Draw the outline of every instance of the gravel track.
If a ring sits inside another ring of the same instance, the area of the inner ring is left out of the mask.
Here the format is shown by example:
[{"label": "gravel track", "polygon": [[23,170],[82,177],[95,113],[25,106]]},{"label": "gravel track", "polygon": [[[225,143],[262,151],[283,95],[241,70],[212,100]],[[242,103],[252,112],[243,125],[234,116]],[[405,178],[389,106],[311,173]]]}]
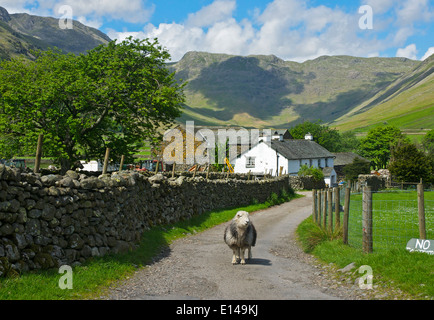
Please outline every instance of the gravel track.
[{"label": "gravel track", "polygon": [[262,300],[317,299],[325,300],[334,299],[357,299],[390,298],[387,293],[380,293],[376,290],[360,290],[353,280],[344,277],[331,266],[320,264],[316,259],[302,251],[296,241],[294,234],[297,226],[311,214],[311,192],[304,192],[306,196],[268,209],[255,212],[250,216],[258,232],[257,245],[252,248],[253,258],[244,265],[231,265],[232,252],[223,241],[223,233],[227,222],[198,234],[186,237],[175,241],[158,256],[150,266],[139,269],[134,275],[110,288],[108,294],[99,298],[115,300],[212,299],[239,300],[258,299]]}]

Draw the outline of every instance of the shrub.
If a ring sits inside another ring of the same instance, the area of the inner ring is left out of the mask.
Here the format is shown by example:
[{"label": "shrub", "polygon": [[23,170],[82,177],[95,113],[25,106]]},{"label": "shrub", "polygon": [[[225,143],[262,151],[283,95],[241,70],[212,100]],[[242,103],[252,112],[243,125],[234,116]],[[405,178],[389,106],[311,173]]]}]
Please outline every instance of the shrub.
[{"label": "shrub", "polygon": [[300,167],[298,174],[300,176],[313,176],[314,180],[319,181],[323,179],[324,179],[324,175],[321,169],[312,166],[310,167],[306,164]]}]

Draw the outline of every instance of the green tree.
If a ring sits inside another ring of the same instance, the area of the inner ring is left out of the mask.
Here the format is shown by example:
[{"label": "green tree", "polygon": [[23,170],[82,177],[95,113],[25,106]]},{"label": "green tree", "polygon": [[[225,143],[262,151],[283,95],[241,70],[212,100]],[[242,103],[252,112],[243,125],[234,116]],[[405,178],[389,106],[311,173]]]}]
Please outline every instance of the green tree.
[{"label": "green tree", "polygon": [[369,174],[370,172],[370,163],[363,160],[357,157],[355,157],[352,163],[345,166],[343,170],[345,175],[346,180],[357,180],[359,175],[362,174]]},{"label": "green tree", "polygon": [[401,142],[392,148],[390,162],[388,168],[392,176],[399,180],[402,180],[408,182],[418,182],[421,178],[425,181],[433,182],[433,171],[428,156],[423,151],[418,149],[414,144],[407,142]]},{"label": "green tree", "polygon": [[[434,175],[434,129],[432,129],[426,134],[422,140],[422,145],[429,160],[431,167],[433,170],[432,175]],[[434,181],[434,176],[433,179]]]},{"label": "green tree", "polygon": [[306,121],[297,125],[289,130],[294,139],[304,139],[307,133],[311,133],[313,136],[315,142],[316,142],[331,152],[339,152],[341,143],[341,137],[338,131],[327,126],[321,124],[321,121],[313,122]]},{"label": "green tree", "polygon": [[324,174],[320,168],[315,167],[311,166],[310,168],[307,164],[305,164],[301,166],[298,172],[298,175],[301,176],[313,176],[314,180],[319,181],[323,179],[324,179]]},{"label": "green tree", "polygon": [[366,158],[371,160],[375,167],[378,169],[386,168],[390,158],[390,150],[392,146],[396,144],[400,140],[408,140],[402,133],[399,129],[393,126],[388,126],[382,127],[375,128],[369,131],[367,136],[361,140],[359,145],[360,155]]},{"label": "green tree", "polygon": [[422,140],[422,144],[427,154],[434,155],[434,129],[432,129],[424,136]]},{"label": "green tree", "polygon": [[360,141],[356,136],[354,132],[350,131],[346,131],[346,132],[341,133],[341,142],[339,148],[339,152],[355,152],[357,151],[359,147]]},{"label": "green tree", "polygon": [[[72,54],[65,55],[58,51],[38,52],[36,60],[32,62],[19,60],[5,61],[0,66],[0,134],[17,139],[24,150],[35,149],[37,136],[44,133],[44,155],[55,157],[61,165],[63,171],[68,170],[75,161],[82,158],[90,158],[102,159],[106,148],[112,148],[111,157],[118,160],[122,154],[131,157],[145,141],[155,142],[161,139],[162,133],[181,113],[181,107],[184,100],[183,87],[167,69],[165,63],[170,57],[167,51],[160,46],[157,41],[128,39],[120,43],[113,41],[106,45],[99,46],[84,55],[76,56]],[[10,145],[0,142],[0,153],[10,151]]]}]

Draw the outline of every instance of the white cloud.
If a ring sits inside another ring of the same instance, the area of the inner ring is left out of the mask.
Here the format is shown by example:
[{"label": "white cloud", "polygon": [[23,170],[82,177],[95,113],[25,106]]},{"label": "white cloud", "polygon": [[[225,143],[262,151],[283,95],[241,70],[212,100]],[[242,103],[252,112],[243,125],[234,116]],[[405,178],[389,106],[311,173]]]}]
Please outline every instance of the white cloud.
[{"label": "white cloud", "polygon": [[[144,38],[158,37],[161,44],[168,48],[174,61],[178,60],[188,51],[193,50],[244,55],[255,54],[274,54],[286,60],[302,61],[315,58],[321,55],[332,55],[343,54],[363,56],[376,56],[384,48],[385,44],[378,40],[368,40],[363,36],[359,35],[358,21],[360,17],[357,13],[349,14],[337,9],[329,8],[325,6],[309,7],[303,1],[295,0],[273,0],[263,11],[255,10],[254,20],[236,21],[233,16],[235,8],[235,0],[215,0],[214,2],[198,11],[189,15],[185,23],[160,24],[156,26],[149,24],[137,36]],[[111,37],[119,38],[123,35],[111,33]]]},{"label": "white cloud", "polygon": [[403,57],[408,58],[413,60],[417,60],[417,52],[418,52],[415,44],[411,44],[407,46],[408,47],[398,49],[396,55],[396,57]]},{"label": "white cloud", "polygon": [[395,6],[398,1],[394,0],[366,0],[362,1],[362,4],[366,4],[371,6],[373,9],[374,14],[382,14],[388,11]]},{"label": "white cloud", "polygon": [[213,25],[219,22],[224,21],[232,17],[232,14],[236,7],[236,0],[217,0],[209,5],[204,7],[195,13],[190,13],[187,20],[186,25],[190,27],[208,27]]},{"label": "white cloud", "polygon": [[27,0],[0,0],[10,6],[28,8],[36,14],[50,12],[58,17],[62,16],[57,11],[60,5],[70,5],[73,10],[73,18],[93,27],[102,27],[107,21],[114,20],[129,22],[139,22],[144,25],[143,29],[135,32],[124,30],[110,30],[104,29],[110,38],[122,40],[131,35],[138,38],[158,38],[160,43],[168,49],[174,61],[178,60],[189,50],[245,55],[254,54],[274,54],[286,60],[303,61],[325,55],[381,56],[382,52],[392,49],[397,55],[415,58],[417,53],[416,44],[405,47],[409,42],[410,37],[420,31],[419,21],[431,21],[434,16],[432,6],[428,0],[360,0],[360,5],[368,4],[373,7],[374,21],[374,30],[359,30],[359,20],[361,16],[356,8],[353,12],[344,11],[338,6],[334,7],[321,5],[314,6],[311,2],[299,0],[270,0],[264,9],[252,9],[248,19],[240,21],[235,19],[237,0],[216,0],[185,17],[185,21],[179,21],[154,25],[148,22],[155,9],[156,0],[41,0],[37,1]]},{"label": "white cloud", "polygon": [[78,17],[74,17],[74,19],[78,21],[87,26],[92,27],[97,29],[101,27],[103,25],[103,21],[101,19],[89,20],[84,16],[80,16]]},{"label": "white cloud", "polygon": [[64,5],[68,5],[72,7],[74,17],[85,17],[91,20],[97,20],[102,18],[102,17],[113,20],[121,20],[133,23],[146,23],[153,13],[155,6],[146,7],[144,1],[140,0],[100,0],[96,1],[82,0],[59,0],[53,7],[53,13],[57,14],[60,6]]},{"label": "white cloud", "polygon": [[86,21],[95,26],[101,26],[103,18],[110,20],[121,20],[133,23],[144,23],[148,22],[154,11],[156,5],[148,4],[147,0],[58,0],[1,0],[0,5],[5,7],[10,13],[23,12],[37,15],[61,17],[62,13],[58,11],[60,7],[66,5],[72,7],[73,18],[79,20],[86,22]]},{"label": "white cloud", "polygon": [[421,59],[421,61],[425,60],[426,59],[432,55],[434,54],[434,47],[430,47]]},{"label": "white cloud", "polygon": [[414,22],[423,21],[429,21],[432,16],[432,14],[429,9],[429,4],[428,0],[408,0],[403,2],[401,7],[397,11],[398,23],[404,26],[412,25]]}]

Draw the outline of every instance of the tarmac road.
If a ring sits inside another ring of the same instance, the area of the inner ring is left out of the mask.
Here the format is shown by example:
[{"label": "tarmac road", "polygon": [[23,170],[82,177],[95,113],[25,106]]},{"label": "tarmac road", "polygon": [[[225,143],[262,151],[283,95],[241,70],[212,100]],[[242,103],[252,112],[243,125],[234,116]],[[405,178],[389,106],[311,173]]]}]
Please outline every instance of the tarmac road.
[{"label": "tarmac road", "polygon": [[318,270],[314,265],[312,257],[304,253],[295,242],[294,233],[297,225],[311,214],[311,192],[305,192],[306,197],[295,199],[290,202],[251,214],[251,218],[258,232],[257,244],[252,249],[253,258],[244,265],[231,265],[232,252],[223,241],[225,223],[198,234],[175,241],[153,264],[136,272],[133,276],[114,287],[104,299],[140,300],[169,299],[198,299],[247,300],[251,299],[270,300],[305,299],[347,299],[352,297],[347,291],[329,290],[318,282]]}]

